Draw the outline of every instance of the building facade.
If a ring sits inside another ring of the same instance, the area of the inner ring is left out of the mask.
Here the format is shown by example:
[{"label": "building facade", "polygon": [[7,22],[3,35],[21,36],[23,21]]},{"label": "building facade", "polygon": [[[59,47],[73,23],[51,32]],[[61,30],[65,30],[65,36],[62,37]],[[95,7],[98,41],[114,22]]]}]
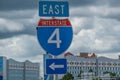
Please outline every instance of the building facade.
[{"label": "building facade", "polygon": [[4,57],[0,56],[0,80],[6,80],[7,78],[6,71],[7,73],[6,68],[6,61],[7,61],[6,57]]},{"label": "building facade", "polygon": [[12,59],[8,59],[10,60],[7,60],[7,80],[24,80],[24,75],[23,77],[24,73],[23,75],[24,71],[24,64],[22,62],[18,62]]},{"label": "building facade", "polygon": [[[39,76],[40,72],[40,64],[38,63],[33,63],[27,60],[28,61],[23,62],[19,62],[12,59],[7,59],[3,57],[0,57],[0,71],[1,74],[5,74],[3,76],[3,80],[39,80],[40,74]],[[1,67],[1,63],[2,65],[4,67]],[[4,58],[4,60],[1,59],[2,58]],[[5,64],[2,64],[3,63]]]},{"label": "building facade", "polygon": [[[74,78],[77,78],[79,73],[82,71],[83,73],[87,73],[91,72],[95,74],[92,76],[96,76],[100,77],[106,72],[110,72],[114,73],[118,76],[120,77],[120,59],[112,59],[104,57],[98,57],[94,55],[96,54],[91,55],[92,56],[87,56],[86,52],[85,54],[85,58],[83,54],[82,53],[82,58],[81,56],[77,56],[66,54],[68,55],[64,57],[67,59],[67,72],[71,73],[72,75],[73,73]],[[91,54],[87,54],[89,55]]]},{"label": "building facade", "polygon": [[39,65],[41,64],[37,63],[33,63],[29,61],[25,61],[24,64],[24,80],[39,80],[40,73],[39,75],[40,71],[39,69],[40,69]]}]

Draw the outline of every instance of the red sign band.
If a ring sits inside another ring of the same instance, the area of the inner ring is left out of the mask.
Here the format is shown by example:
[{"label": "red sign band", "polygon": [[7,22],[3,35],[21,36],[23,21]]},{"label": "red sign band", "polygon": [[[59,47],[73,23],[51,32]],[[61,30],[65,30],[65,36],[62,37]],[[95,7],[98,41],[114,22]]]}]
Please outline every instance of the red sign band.
[{"label": "red sign band", "polygon": [[39,26],[71,26],[71,25],[68,19],[41,19],[38,25]]}]

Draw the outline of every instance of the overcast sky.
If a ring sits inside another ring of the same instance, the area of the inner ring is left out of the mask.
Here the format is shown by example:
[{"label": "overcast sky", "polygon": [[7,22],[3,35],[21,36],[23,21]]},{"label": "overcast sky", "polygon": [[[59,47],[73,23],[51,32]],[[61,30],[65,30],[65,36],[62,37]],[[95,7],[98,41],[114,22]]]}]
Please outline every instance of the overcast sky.
[{"label": "overcast sky", "polygon": [[[73,53],[73,54],[77,54],[79,52],[93,52],[100,56],[106,56],[112,58],[118,58],[118,55],[120,55],[120,0],[69,0],[70,12],[69,21],[70,19],[73,28],[74,34],[73,40],[71,45],[67,51],[69,51]],[[41,61],[41,55],[46,52],[42,49],[37,40],[36,31],[36,27],[40,18],[38,15],[38,4],[39,0],[0,0],[0,56],[5,56],[9,58],[13,58],[19,60],[25,60],[27,59],[35,61]]]},{"label": "overcast sky", "polygon": [[[114,58],[115,57],[117,58],[117,55],[120,54],[120,38],[119,34],[120,30],[120,0],[69,0],[70,8],[70,14],[69,18],[71,22],[73,27],[74,35],[72,43],[70,47],[67,51],[69,51],[75,54],[79,52],[93,52],[99,55],[111,55],[113,54],[114,56],[109,56]],[[0,52],[1,50],[0,55],[2,55],[15,58],[24,58],[37,57],[41,54],[45,53],[44,51],[39,44],[37,40],[36,33],[36,27],[40,18],[38,15],[38,4],[39,0],[11,0],[13,1],[5,0],[1,0],[0,3]]]}]

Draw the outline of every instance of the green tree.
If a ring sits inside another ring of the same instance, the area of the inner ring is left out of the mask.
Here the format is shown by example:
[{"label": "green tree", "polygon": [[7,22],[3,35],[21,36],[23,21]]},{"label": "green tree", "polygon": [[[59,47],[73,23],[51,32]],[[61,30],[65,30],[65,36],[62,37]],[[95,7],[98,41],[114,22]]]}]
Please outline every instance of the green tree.
[{"label": "green tree", "polygon": [[81,69],[79,74],[78,75],[79,80],[81,77],[81,75],[83,72]]},{"label": "green tree", "polygon": [[102,73],[104,74],[109,74],[111,72],[106,71],[104,72]]},{"label": "green tree", "polygon": [[100,80],[98,79],[100,78],[97,77],[93,78],[93,80]]},{"label": "green tree", "polygon": [[116,73],[114,73],[110,72],[110,76],[112,77],[115,77],[116,75]]},{"label": "green tree", "polygon": [[109,74],[111,78],[115,78],[116,77],[116,73],[105,71],[107,72],[103,72],[103,74]]},{"label": "green tree", "polygon": [[88,72],[92,72],[94,71],[90,68]]},{"label": "green tree", "polygon": [[103,72],[103,74],[110,74],[110,77],[115,77],[116,75],[116,73],[105,71],[107,72]]},{"label": "green tree", "polygon": [[120,80],[120,77],[118,75],[116,79],[116,80]]},{"label": "green tree", "polygon": [[88,72],[91,73],[92,73],[91,77],[92,76],[93,77],[93,70],[90,68]]},{"label": "green tree", "polygon": [[110,72],[110,77],[113,78],[115,78],[110,80],[112,80],[116,79],[116,73]]},{"label": "green tree", "polygon": [[73,80],[74,78],[72,74],[71,73],[67,73],[67,74],[63,76],[62,80]]}]

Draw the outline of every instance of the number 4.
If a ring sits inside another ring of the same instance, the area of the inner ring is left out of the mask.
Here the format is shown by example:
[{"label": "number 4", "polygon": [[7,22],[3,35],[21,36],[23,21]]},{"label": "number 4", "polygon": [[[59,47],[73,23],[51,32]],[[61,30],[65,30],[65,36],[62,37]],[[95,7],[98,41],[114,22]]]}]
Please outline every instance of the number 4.
[{"label": "number 4", "polygon": [[[60,44],[62,41],[60,39],[59,28],[56,28],[50,37],[49,36],[48,43],[56,43],[57,48],[60,48]],[[56,36],[56,40],[53,40],[54,36]]]}]

